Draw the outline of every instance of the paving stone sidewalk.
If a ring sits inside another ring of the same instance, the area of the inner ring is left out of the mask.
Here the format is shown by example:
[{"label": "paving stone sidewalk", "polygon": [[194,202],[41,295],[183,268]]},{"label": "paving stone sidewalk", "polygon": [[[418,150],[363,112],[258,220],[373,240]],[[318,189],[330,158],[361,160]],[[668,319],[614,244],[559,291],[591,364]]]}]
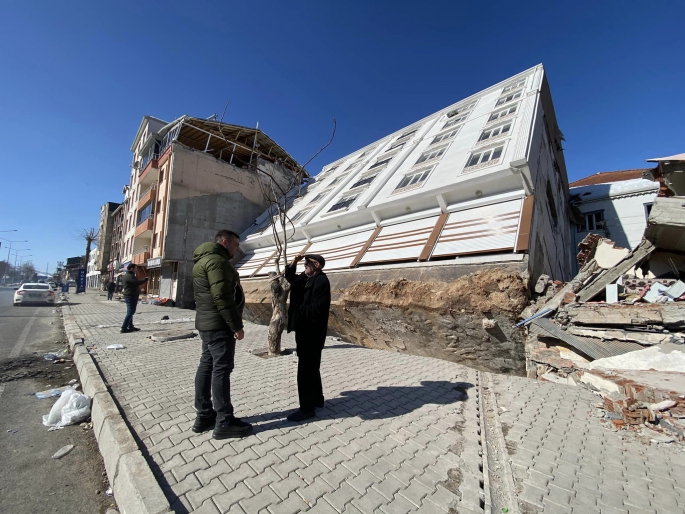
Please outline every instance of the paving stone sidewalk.
[{"label": "paving stone sidewalk", "polygon": [[[484,501],[478,393],[483,374],[461,365],[440,360],[363,348],[328,339],[321,362],[326,404],[312,423],[290,424],[284,417],[297,406],[296,355],[265,359],[249,353],[266,346],[266,327],[246,323],[244,340],[238,343],[231,387],[236,415],[256,425],[253,435],[240,440],[214,441],[210,432],[198,435],[189,430],[194,420],[193,380],[200,353],[200,338],[154,343],[147,337],[160,329],[193,328],[194,312],[141,304],[134,322],[142,331],[132,334],[118,334],[126,306],[92,292],[73,296],[71,309],[86,336],[86,342],[122,409],[175,512],[221,512],[286,514],[291,512],[354,513],[483,513]],[[683,451],[646,446],[604,428],[592,412],[596,398],[586,390],[513,377],[492,376],[517,493],[522,512],[600,512],[605,513],[684,512]],[[106,350],[107,344],[124,343],[125,350]],[[294,348],[294,339],[284,334],[284,347]],[[160,324],[163,315],[170,317],[171,325]]]}]

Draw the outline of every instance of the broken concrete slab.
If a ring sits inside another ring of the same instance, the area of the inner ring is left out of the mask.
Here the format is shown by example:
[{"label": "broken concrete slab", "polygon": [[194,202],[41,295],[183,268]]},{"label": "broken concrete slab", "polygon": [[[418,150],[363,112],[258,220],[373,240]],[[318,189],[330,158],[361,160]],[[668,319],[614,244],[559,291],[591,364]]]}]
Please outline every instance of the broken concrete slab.
[{"label": "broken concrete slab", "polygon": [[598,359],[588,364],[588,369],[645,370],[668,371],[685,373],[685,346],[667,343],[660,345],[651,347],[641,350],[607,358]]},{"label": "broken concrete slab", "polygon": [[191,338],[196,337],[197,334],[193,331],[190,331],[182,329],[177,329],[171,330],[157,332],[153,333],[150,337],[153,341],[160,342],[164,342]]},{"label": "broken concrete slab", "polygon": [[611,269],[628,256],[630,250],[626,248],[616,247],[614,242],[608,239],[604,239],[599,241],[595,251],[594,258],[600,268],[607,269]]},{"label": "broken concrete slab", "polygon": [[623,330],[617,328],[584,326],[580,327],[574,326],[569,326],[565,329],[568,333],[579,336],[594,338],[601,340],[612,340],[637,343],[641,345],[646,346],[668,343],[685,344],[685,335],[678,333],[648,332]]},{"label": "broken concrete slab", "polygon": [[645,236],[650,241],[656,246],[664,250],[681,251],[685,251],[685,197],[660,197],[656,198],[649,215]]},{"label": "broken concrete slab", "polygon": [[560,311],[556,319],[565,323],[584,325],[596,325],[600,326],[613,325],[620,327],[659,325],[664,329],[683,327],[685,323],[685,302],[671,302],[663,304],[609,305],[605,304],[569,304],[563,308],[563,315]]}]

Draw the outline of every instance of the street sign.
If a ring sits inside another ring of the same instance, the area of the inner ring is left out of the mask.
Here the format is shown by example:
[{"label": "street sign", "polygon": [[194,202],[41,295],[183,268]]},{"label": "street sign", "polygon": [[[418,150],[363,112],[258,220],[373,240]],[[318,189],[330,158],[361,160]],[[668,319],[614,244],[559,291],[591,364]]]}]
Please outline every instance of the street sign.
[{"label": "street sign", "polygon": [[78,270],[78,274],[77,287],[76,293],[85,293],[86,289],[86,269],[81,268]]}]

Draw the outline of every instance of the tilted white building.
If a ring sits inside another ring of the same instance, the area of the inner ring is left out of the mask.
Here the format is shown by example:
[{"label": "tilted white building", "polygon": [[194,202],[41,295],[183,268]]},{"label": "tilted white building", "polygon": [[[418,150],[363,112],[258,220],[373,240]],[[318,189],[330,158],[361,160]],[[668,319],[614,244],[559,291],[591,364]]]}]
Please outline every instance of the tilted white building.
[{"label": "tilted white building", "polygon": [[[294,202],[288,212],[294,226],[289,232],[288,259],[301,251],[325,256],[327,272],[358,267],[421,262],[439,265],[444,261],[468,263],[527,260],[531,278],[544,273],[562,281],[572,278],[574,246],[569,218],[568,182],[561,143],[563,136],[559,130],[543,65],[538,65],[443,109],[324,167]],[[277,248],[266,212],[242,236],[241,247],[246,255],[237,267],[243,278],[263,276],[274,269],[272,260]]]}]

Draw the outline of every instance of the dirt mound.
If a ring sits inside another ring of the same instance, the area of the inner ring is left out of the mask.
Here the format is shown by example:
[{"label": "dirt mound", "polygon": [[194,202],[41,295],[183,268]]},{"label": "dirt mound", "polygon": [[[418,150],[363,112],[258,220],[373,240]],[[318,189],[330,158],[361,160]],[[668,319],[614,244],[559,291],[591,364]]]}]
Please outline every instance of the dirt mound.
[{"label": "dirt mound", "polygon": [[526,285],[522,277],[518,274],[499,269],[494,269],[475,273],[461,277],[450,283],[440,282],[421,282],[399,279],[388,282],[362,282],[355,284],[344,293],[343,302],[352,304],[369,303],[398,307],[418,307],[424,309],[443,311],[462,311],[488,313],[505,312],[517,315],[524,309],[528,301]]}]

